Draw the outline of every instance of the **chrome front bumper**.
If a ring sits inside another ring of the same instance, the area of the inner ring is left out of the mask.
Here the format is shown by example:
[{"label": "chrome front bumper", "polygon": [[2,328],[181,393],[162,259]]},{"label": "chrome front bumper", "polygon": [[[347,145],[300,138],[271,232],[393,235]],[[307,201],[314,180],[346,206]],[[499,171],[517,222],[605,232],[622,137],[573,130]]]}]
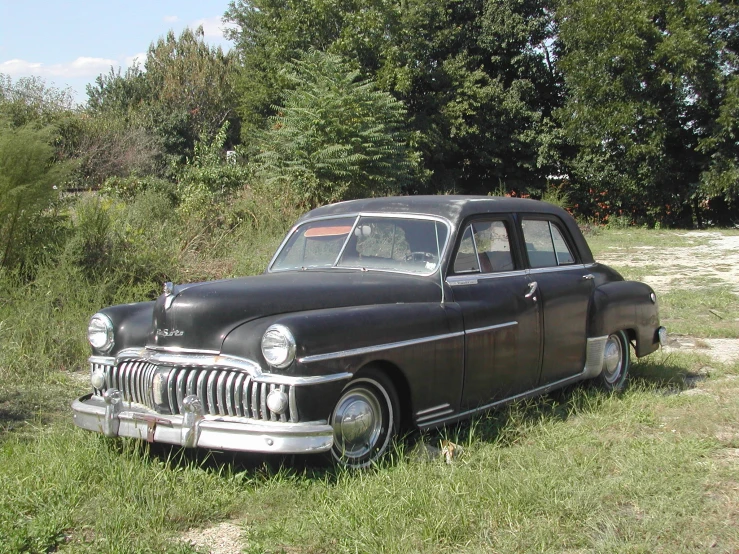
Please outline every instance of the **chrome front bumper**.
[{"label": "chrome front bumper", "polygon": [[264,453],[301,454],[328,451],[333,445],[333,428],[327,424],[252,420],[247,418],[202,415],[197,405],[182,415],[167,415],[159,414],[143,406],[122,400],[108,392],[104,398],[90,394],[84,396],[73,402],[74,422],[78,427],[110,436],[126,436],[159,443],[222,450]]}]

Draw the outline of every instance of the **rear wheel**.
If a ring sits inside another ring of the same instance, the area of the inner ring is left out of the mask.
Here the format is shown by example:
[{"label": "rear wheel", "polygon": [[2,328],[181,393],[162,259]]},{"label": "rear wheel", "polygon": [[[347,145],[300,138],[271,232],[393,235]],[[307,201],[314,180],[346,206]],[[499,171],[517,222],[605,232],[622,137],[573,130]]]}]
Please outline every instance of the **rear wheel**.
[{"label": "rear wheel", "polygon": [[388,451],[392,438],[398,432],[399,418],[399,410],[397,394],[391,382],[382,372],[371,368],[360,373],[345,387],[332,413],[330,421],[334,431],[334,444],[331,451],[333,459],[340,464],[352,468],[360,468],[367,467],[379,459]]},{"label": "rear wheel", "polygon": [[630,361],[630,344],[624,331],[619,331],[608,336],[604,350],[604,357],[602,371],[599,377],[600,384],[605,389],[609,391],[619,391],[623,389],[627,380]]}]

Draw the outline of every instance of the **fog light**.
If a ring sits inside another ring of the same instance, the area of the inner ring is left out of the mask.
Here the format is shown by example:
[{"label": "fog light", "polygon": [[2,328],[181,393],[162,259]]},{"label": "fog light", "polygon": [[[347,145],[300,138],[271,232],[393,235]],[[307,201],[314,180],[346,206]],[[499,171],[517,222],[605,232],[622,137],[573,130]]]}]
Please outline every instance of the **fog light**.
[{"label": "fog light", "polygon": [[266,402],[267,406],[270,411],[279,415],[283,414],[287,411],[289,402],[287,395],[282,391],[278,390],[274,390],[269,393]]},{"label": "fog light", "polygon": [[109,404],[114,406],[119,404],[122,400],[122,395],[120,391],[112,388],[105,391],[103,395],[103,398],[106,404]]},{"label": "fog light", "polygon": [[92,372],[91,377],[91,384],[94,389],[102,389],[105,385],[105,371],[98,367]]},{"label": "fog light", "polygon": [[667,331],[665,327],[659,327],[658,331],[658,335],[659,341],[661,346],[666,346],[668,340]]}]

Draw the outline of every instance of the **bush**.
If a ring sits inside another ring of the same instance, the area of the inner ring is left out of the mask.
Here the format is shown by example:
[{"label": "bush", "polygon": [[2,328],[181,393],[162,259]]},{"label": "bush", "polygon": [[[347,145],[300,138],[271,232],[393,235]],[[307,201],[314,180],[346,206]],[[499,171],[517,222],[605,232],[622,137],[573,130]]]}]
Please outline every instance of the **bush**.
[{"label": "bush", "polygon": [[360,74],[339,56],[312,50],[301,60],[289,65],[283,75],[294,88],[285,92],[283,105],[277,108],[278,115],[271,119],[272,127],[262,138],[257,170],[267,183],[289,187],[295,200],[307,208],[334,201],[378,195],[396,194],[412,183],[419,172],[420,155],[411,148],[412,134],[406,131],[406,111],[404,105],[390,94],[378,89],[373,81],[361,81]]},{"label": "bush", "polygon": [[168,180],[149,175],[141,176],[135,174],[125,177],[121,177],[115,176],[107,178],[100,189],[103,194],[115,197],[125,201],[131,201],[143,193],[147,192],[151,192],[168,197],[171,203],[176,203],[178,198],[176,185]]},{"label": "bush", "polygon": [[217,217],[221,210],[219,204],[230,197],[233,193],[246,185],[249,177],[249,172],[247,168],[236,161],[225,160],[225,153],[223,149],[227,139],[228,121],[211,140],[203,139],[196,141],[193,158],[188,159],[180,174],[178,188],[180,202],[179,211],[186,216],[193,216],[200,219]]},{"label": "bush", "polygon": [[29,127],[11,128],[0,121],[0,266],[7,268],[17,267],[24,264],[23,253],[39,245],[21,244],[24,236],[22,232],[48,208],[58,194],[56,185],[63,179],[65,166],[53,162],[54,150],[50,143],[53,136],[50,129],[33,129]]},{"label": "bush", "polygon": [[179,238],[173,216],[172,204],[166,196],[152,191],[141,195],[134,203],[126,204],[118,200],[92,195],[82,197],[73,208],[71,236],[64,251],[64,262],[81,270],[87,281],[111,281],[120,286],[145,285],[157,292],[162,281],[174,279],[178,274],[177,255],[180,251]]}]

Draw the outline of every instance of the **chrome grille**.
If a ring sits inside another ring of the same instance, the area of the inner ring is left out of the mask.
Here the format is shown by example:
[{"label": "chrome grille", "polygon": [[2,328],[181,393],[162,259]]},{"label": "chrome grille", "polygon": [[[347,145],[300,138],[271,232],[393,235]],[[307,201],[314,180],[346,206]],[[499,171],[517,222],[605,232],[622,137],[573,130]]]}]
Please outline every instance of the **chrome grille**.
[{"label": "chrome grille", "polygon": [[[91,364],[91,371],[98,369],[105,371],[106,389],[115,388],[121,392],[125,401],[141,404],[155,411],[161,411],[154,400],[153,386],[155,374],[166,375],[163,384],[163,405],[168,407],[171,414],[182,414],[184,397],[195,395],[201,400],[204,415],[243,417],[268,421],[298,422],[293,386],[261,383],[245,372],[228,368],[195,366],[179,367],[159,366],[145,360],[134,359],[118,361],[117,365]],[[266,401],[269,393],[277,388],[289,396],[289,410],[283,414],[277,414],[268,409]],[[104,390],[94,388],[94,394],[102,395]]]}]

